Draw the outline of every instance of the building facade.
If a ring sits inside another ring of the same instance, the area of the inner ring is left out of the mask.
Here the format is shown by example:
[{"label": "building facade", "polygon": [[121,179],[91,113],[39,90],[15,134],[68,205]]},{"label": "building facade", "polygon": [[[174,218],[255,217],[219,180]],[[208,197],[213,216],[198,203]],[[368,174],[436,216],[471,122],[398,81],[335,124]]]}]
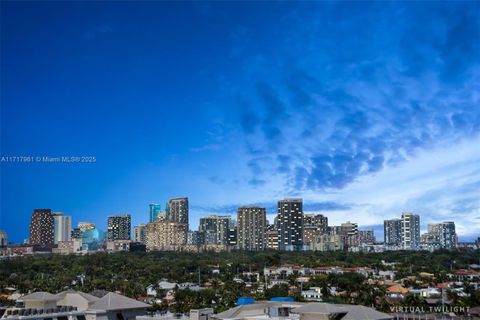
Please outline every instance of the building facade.
[{"label": "building facade", "polygon": [[187,234],[188,230],[187,225],[169,221],[155,221],[155,222],[147,224],[147,237],[146,246],[147,250],[180,250],[187,242]]},{"label": "building facade", "polygon": [[170,199],[168,203],[167,219],[172,222],[187,225],[187,230],[189,225],[189,203],[187,197],[180,198]]},{"label": "building facade", "polygon": [[72,226],[71,223],[71,216],[66,216],[61,212],[56,212],[52,213],[54,220],[54,243],[58,245],[58,242],[66,241],[70,241],[71,239]]},{"label": "building facade", "polygon": [[161,211],[161,205],[159,204],[155,204],[151,203],[150,205],[149,203],[149,222],[151,223],[157,220]]},{"label": "building facade", "polygon": [[108,241],[121,240],[131,240],[131,216],[128,214],[123,214],[121,215],[113,215],[108,217],[107,239]]},{"label": "building facade", "polygon": [[419,247],[421,238],[420,235],[420,216],[412,213],[403,213],[401,219],[401,225],[402,231],[401,235],[402,239],[402,245],[403,249],[416,249]]},{"label": "building facade", "polygon": [[303,244],[308,246],[312,245],[315,240],[320,234],[320,233],[317,227],[313,225],[304,225],[303,230]]},{"label": "building facade", "polygon": [[0,247],[6,247],[8,244],[8,237],[6,232],[2,230],[0,230]]},{"label": "building facade", "polygon": [[278,244],[279,250],[301,250],[303,246],[303,203],[302,199],[285,199],[278,202],[277,228],[278,234]]},{"label": "building facade", "polygon": [[42,248],[49,248],[53,247],[54,243],[54,219],[52,213],[50,209],[34,209],[32,215],[30,226],[30,245]]},{"label": "building facade", "polygon": [[338,234],[322,234],[324,235],[319,235],[315,241],[311,246],[312,250],[317,251],[339,251],[344,250],[344,244],[340,235]]},{"label": "building facade", "polygon": [[446,222],[439,223],[433,224],[428,224],[428,232],[426,237],[422,236],[422,242],[425,242],[424,238],[428,238],[428,242],[433,242],[438,244],[439,248],[450,249],[455,248],[457,244],[457,237],[455,229],[455,224],[451,220]]},{"label": "building facade", "polygon": [[228,234],[227,245],[231,247],[237,247],[238,243],[238,239],[237,238],[238,234],[237,227],[235,226],[230,226],[228,232]]},{"label": "building facade", "polygon": [[244,206],[237,209],[237,246],[239,250],[257,251],[264,250],[266,247],[265,233],[266,225],[266,209],[264,208],[253,206]]},{"label": "building facade", "polygon": [[230,221],[230,216],[209,215],[208,217],[200,218],[199,227],[199,231],[204,234],[204,243],[209,245],[214,244],[226,245],[228,241],[228,233]]},{"label": "building facade", "polygon": [[318,229],[319,234],[327,234],[328,232],[328,217],[325,216],[321,214],[304,214],[304,226],[316,226]]},{"label": "building facade", "polygon": [[360,243],[358,227],[358,223],[352,223],[354,222],[347,221],[346,223],[342,223],[340,226],[340,236],[342,240],[343,244],[344,247],[348,249],[350,247],[355,247],[359,245]]},{"label": "building facade", "polygon": [[274,224],[267,225],[266,230],[266,248],[272,250],[278,250],[278,233],[275,222]]},{"label": "building facade", "polygon": [[359,230],[358,233],[359,240],[359,244],[367,244],[372,245],[374,244],[376,239],[375,240],[374,230]]},{"label": "building facade", "polygon": [[146,244],[147,236],[146,224],[140,224],[134,227],[134,237],[133,235],[134,242],[143,243],[141,244]]},{"label": "building facade", "polygon": [[197,246],[202,245],[205,243],[204,239],[204,235],[202,232],[198,231],[188,231],[187,234],[187,245],[193,245]]},{"label": "building facade", "polygon": [[304,214],[303,221],[303,245],[311,246],[315,240],[319,235],[326,234],[328,233],[328,218],[320,214]]},{"label": "building facade", "polygon": [[390,246],[400,247],[402,243],[402,220],[400,219],[391,219],[389,220],[384,220],[384,241],[385,245]]}]

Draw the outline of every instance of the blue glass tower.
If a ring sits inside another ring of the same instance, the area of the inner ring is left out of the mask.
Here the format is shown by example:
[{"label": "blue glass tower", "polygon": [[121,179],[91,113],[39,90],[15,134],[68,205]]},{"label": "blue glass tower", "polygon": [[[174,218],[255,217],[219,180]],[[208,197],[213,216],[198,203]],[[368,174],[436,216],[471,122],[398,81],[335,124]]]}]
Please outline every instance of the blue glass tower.
[{"label": "blue glass tower", "polygon": [[161,210],[161,205],[159,204],[149,204],[149,222],[151,223],[157,220]]}]

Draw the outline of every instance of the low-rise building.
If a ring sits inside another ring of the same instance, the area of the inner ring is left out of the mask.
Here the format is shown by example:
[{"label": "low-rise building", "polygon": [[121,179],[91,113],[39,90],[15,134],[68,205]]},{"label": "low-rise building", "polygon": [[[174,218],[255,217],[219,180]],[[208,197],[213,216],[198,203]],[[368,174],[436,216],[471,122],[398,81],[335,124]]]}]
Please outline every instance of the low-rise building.
[{"label": "low-rise building", "polygon": [[301,293],[302,298],[306,300],[307,301],[322,301],[322,297],[321,288],[319,287],[311,287],[307,290],[303,290]]},{"label": "low-rise building", "polygon": [[81,292],[70,290],[55,295],[45,292],[36,292],[19,298],[16,302],[16,306],[11,308],[6,309],[1,319],[16,320],[121,320],[133,320],[138,316],[144,315],[149,305],[139,301],[120,295],[111,292],[100,298]]},{"label": "low-rise building", "polygon": [[372,320],[382,320],[393,319],[393,316],[380,312],[368,307],[357,305],[332,304],[317,302],[304,303],[287,301],[283,302],[270,301],[264,302],[246,304],[242,304],[221,313],[211,315],[208,319],[221,320],[241,320],[262,319],[307,320],[328,320],[332,319],[353,320],[367,319]]},{"label": "low-rise building", "polygon": [[122,252],[120,251],[129,252],[130,250],[130,246],[132,242],[131,240],[115,240],[111,241],[108,241],[107,244],[107,251],[110,252]]}]

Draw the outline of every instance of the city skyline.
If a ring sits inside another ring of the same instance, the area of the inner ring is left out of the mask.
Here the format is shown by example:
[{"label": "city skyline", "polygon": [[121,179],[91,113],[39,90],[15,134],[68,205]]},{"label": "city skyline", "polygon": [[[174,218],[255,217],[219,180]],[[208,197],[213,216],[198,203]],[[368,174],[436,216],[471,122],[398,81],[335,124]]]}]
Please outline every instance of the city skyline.
[{"label": "city skyline", "polygon": [[420,214],[423,234],[428,224],[454,220],[461,241],[474,240],[480,233],[480,147],[479,78],[479,2],[391,3],[337,3],[315,2],[293,3],[178,3],[168,2],[134,3],[1,2],[1,157],[36,156],[58,157],[65,156],[96,157],[91,163],[0,163],[0,230],[6,230],[11,240],[19,242],[28,237],[29,222],[33,208],[51,208],[73,218],[73,223],[90,220],[106,231],[106,215],[129,213],[134,225],[148,222],[148,204],[165,204],[168,197],[189,195],[190,229],[196,230],[199,218],[213,214],[234,215],[239,206],[259,206],[267,208],[267,219],[273,223],[278,199],[302,197],[305,212],[326,214],[332,226],[351,220],[373,227],[377,236],[383,233],[383,220],[396,218],[404,211]]},{"label": "city skyline", "polygon": [[[360,237],[349,245],[357,246],[362,243],[373,244],[383,244],[388,247],[419,248],[421,243],[425,245],[439,243],[446,248],[451,248],[465,240],[458,237],[454,221],[436,221],[422,228],[419,214],[403,211],[400,218],[387,219],[383,221],[383,233],[380,227],[365,226],[348,219],[337,225],[329,224],[328,217],[320,213],[303,212],[303,198],[285,198],[277,202],[277,213],[273,219],[267,220],[266,208],[258,206],[238,206],[236,215],[223,215],[213,214],[199,218],[198,224],[178,223],[178,217],[170,212],[150,222],[151,210],[149,210],[146,220],[136,224],[132,223],[131,214],[116,214],[106,216],[107,227],[103,233],[96,223],[81,221],[74,227],[70,216],[65,216],[63,212],[54,212],[50,209],[34,209],[31,219],[29,239],[23,239],[31,241],[32,233],[32,226],[43,227],[45,224],[38,224],[34,221],[38,220],[37,213],[46,211],[56,223],[50,225],[53,239],[51,245],[56,244],[60,241],[67,242],[74,238],[81,238],[81,230],[97,230],[97,237],[102,238],[102,232],[106,241],[125,240],[144,243],[147,235],[147,227],[152,227],[154,222],[176,223],[184,229],[186,243],[193,244],[186,239],[194,233],[202,233],[202,242],[207,245],[224,244],[229,245],[231,230],[242,240],[244,232],[251,233],[256,242],[260,243],[260,247],[266,248],[266,244],[273,239],[268,240],[268,230],[275,230],[278,249],[283,251],[302,250],[302,246],[317,241],[316,237],[320,235],[335,235],[342,233]],[[170,199],[168,202],[182,200],[187,206],[184,219],[189,220],[188,197]],[[277,240],[281,238],[293,239],[282,244]],[[240,250],[244,245],[238,244]],[[172,207],[172,211],[179,210]],[[478,237],[471,240],[478,241]],[[43,245],[39,247],[49,247]]]}]

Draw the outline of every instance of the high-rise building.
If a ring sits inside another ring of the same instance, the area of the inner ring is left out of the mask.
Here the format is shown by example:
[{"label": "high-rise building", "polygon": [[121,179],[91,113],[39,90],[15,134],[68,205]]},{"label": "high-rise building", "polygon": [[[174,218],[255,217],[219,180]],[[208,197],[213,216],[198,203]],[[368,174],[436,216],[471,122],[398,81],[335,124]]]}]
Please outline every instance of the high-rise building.
[{"label": "high-rise building", "polygon": [[0,247],[4,247],[8,245],[8,237],[6,232],[2,230],[0,230]]},{"label": "high-rise building", "polygon": [[150,223],[156,221],[158,218],[161,211],[161,205],[159,204],[155,204],[151,203],[150,205],[149,203],[149,221]]},{"label": "high-rise building", "polygon": [[223,245],[227,244],[228,240],[228,235],[230,216],[209,215],[211,216],[200,218],[199,230],[204,234],[205,240],[204,238],[205,244],[219,244]]},{"label": "high-rise building", "polygon": [[346,223],[342,223],[340,226],[340,236],[343,242],[343,246],[346,248],[359,246],[360,242],[358,228],[358,223],[355,223],[348,221]]},{"label": "high-rise building", "polygon": [[278,216],[277,223],[279,250],[301,250],[303,246],[303,204],[302,199],[285,199],[278,202]]},{"label": "high-rise building", "polygon": [[180,198],[170,199],[168,203],[167,219],[171,222],[179,223],[186,225],[188,231],[189,221],[189,203],[187,197]]},{"label": "high-rise building", "polygon": [[358,235],[359,241],[358,239],[359,244],[364,244],[373,245],[375,242],[374,230],[360,230],[358,231]]},{"label": "high-rise building", "polygon": [[319,235],[326,234],[328,233],[328,218],[320,214],[304,214],[303,221],[303,245],[311,245]]},{"label": "high-rise building", "polygon": [[384,241],[385,245],[392,246],[400,247],[402,244],[402,220],[400,219],[391,219],[389,220],[384,220]]},{"label": "high-rise building", "polygon": [[34,209],[33,212],[30,225],[30,239],[29,243],[34,246],[42,248],[49,248],[53,247],[54,243],[54,219],[52,213],[50,209]]},{"label": "high-rise building", "polygon": [[202,245],[205,243],[204,239],[204,235],[202,232],[198,231],[188,231],[187,234],[187,244],[190,245]]},{"label": "high-rise building", "polygon": [[321,214],[304,214],[304,227],[307,226],[316,226],[318,229],[319,234],[327,234],[328,232],[328,217],[325,216]]},{"label": "high-rise building", "polygon": [[55,212],[53,213],[52,213],[54,220],[54,243],[57,244],[58,242],[65,241],[70,241],[71,239],[71,229],[72,231],[71,222],[71,216],[66,216],[61,212]]},{"label": "high-rise building", "polygon": [[304,245],[308,245],[310,246],[320,234],[320,233],[317,226],[311,225],[304,225],[303,230],[303,243]]},{"label": "high-rise building", "polygon": [[268,225],[267,224],[266,231],[266,248],[269,249],[274,250],[278,250],[278,231],[276,227],[276,223]]},{"label": "high-rise building", "polygon": [[185,224],[178,223],[169,221],[155,221],[155,222],[147,224],[147,239],[146,248],[149,250],[178,250],[187,243],[187,232],[188,230]]},{"label": "high-rise building", "polygon": [[121,215],[113,215],[108,217],[107,238],[108,241],[121,240],[131,240],[131,216],[128,214],[123,214]]},{"label": "high-rise building", "polygon": [[440,248],[451,249],[456,247],[457,241],[457,237],[455,229],[455,224],[451,220],[447,222],[437,223],[428,225],[428,233],[431,239],[439,244]]},{"label": "high-rise building", "polygon": [[348,221],[346,223],[342,223],[340,227],[341,227],[341,232],[348,236],[353,236],[358,234],[358,223],[355,223]]},{"label": "high-rise building", "polygon": [[264,250],[266,247],[265,231],[266,225],[266,209],[264,208],[253,206],[243,206],[237,209],[237,245],[238,249],[243,250],[255,251]]},{"label": "high-rise building", "polygon": [[329,226],[328,229],[328,234],[331,235],[340,235],[342,234],[342,230],[341,226]]},{"label": "high-rise building", "polygon": [[134,242],[143,243],[141,244],[146,244],[147,236],[146,224],[140,224],[136,226],[134,226]]},{"label": "high-rise building", "polygon": [[402,245],[403,249],[416,249],[419,247],[421,238],[420,235],[420,219],[419,215],[414,214],[410,213],[403,213],[401,217],[401,222],[402,234],[401,232],[402,240]]},{"label": "high-rise building", "polygon": [[82,237],[83,231],[79,228],[73,228],[71,232],[71,239],[82,239]]}]

